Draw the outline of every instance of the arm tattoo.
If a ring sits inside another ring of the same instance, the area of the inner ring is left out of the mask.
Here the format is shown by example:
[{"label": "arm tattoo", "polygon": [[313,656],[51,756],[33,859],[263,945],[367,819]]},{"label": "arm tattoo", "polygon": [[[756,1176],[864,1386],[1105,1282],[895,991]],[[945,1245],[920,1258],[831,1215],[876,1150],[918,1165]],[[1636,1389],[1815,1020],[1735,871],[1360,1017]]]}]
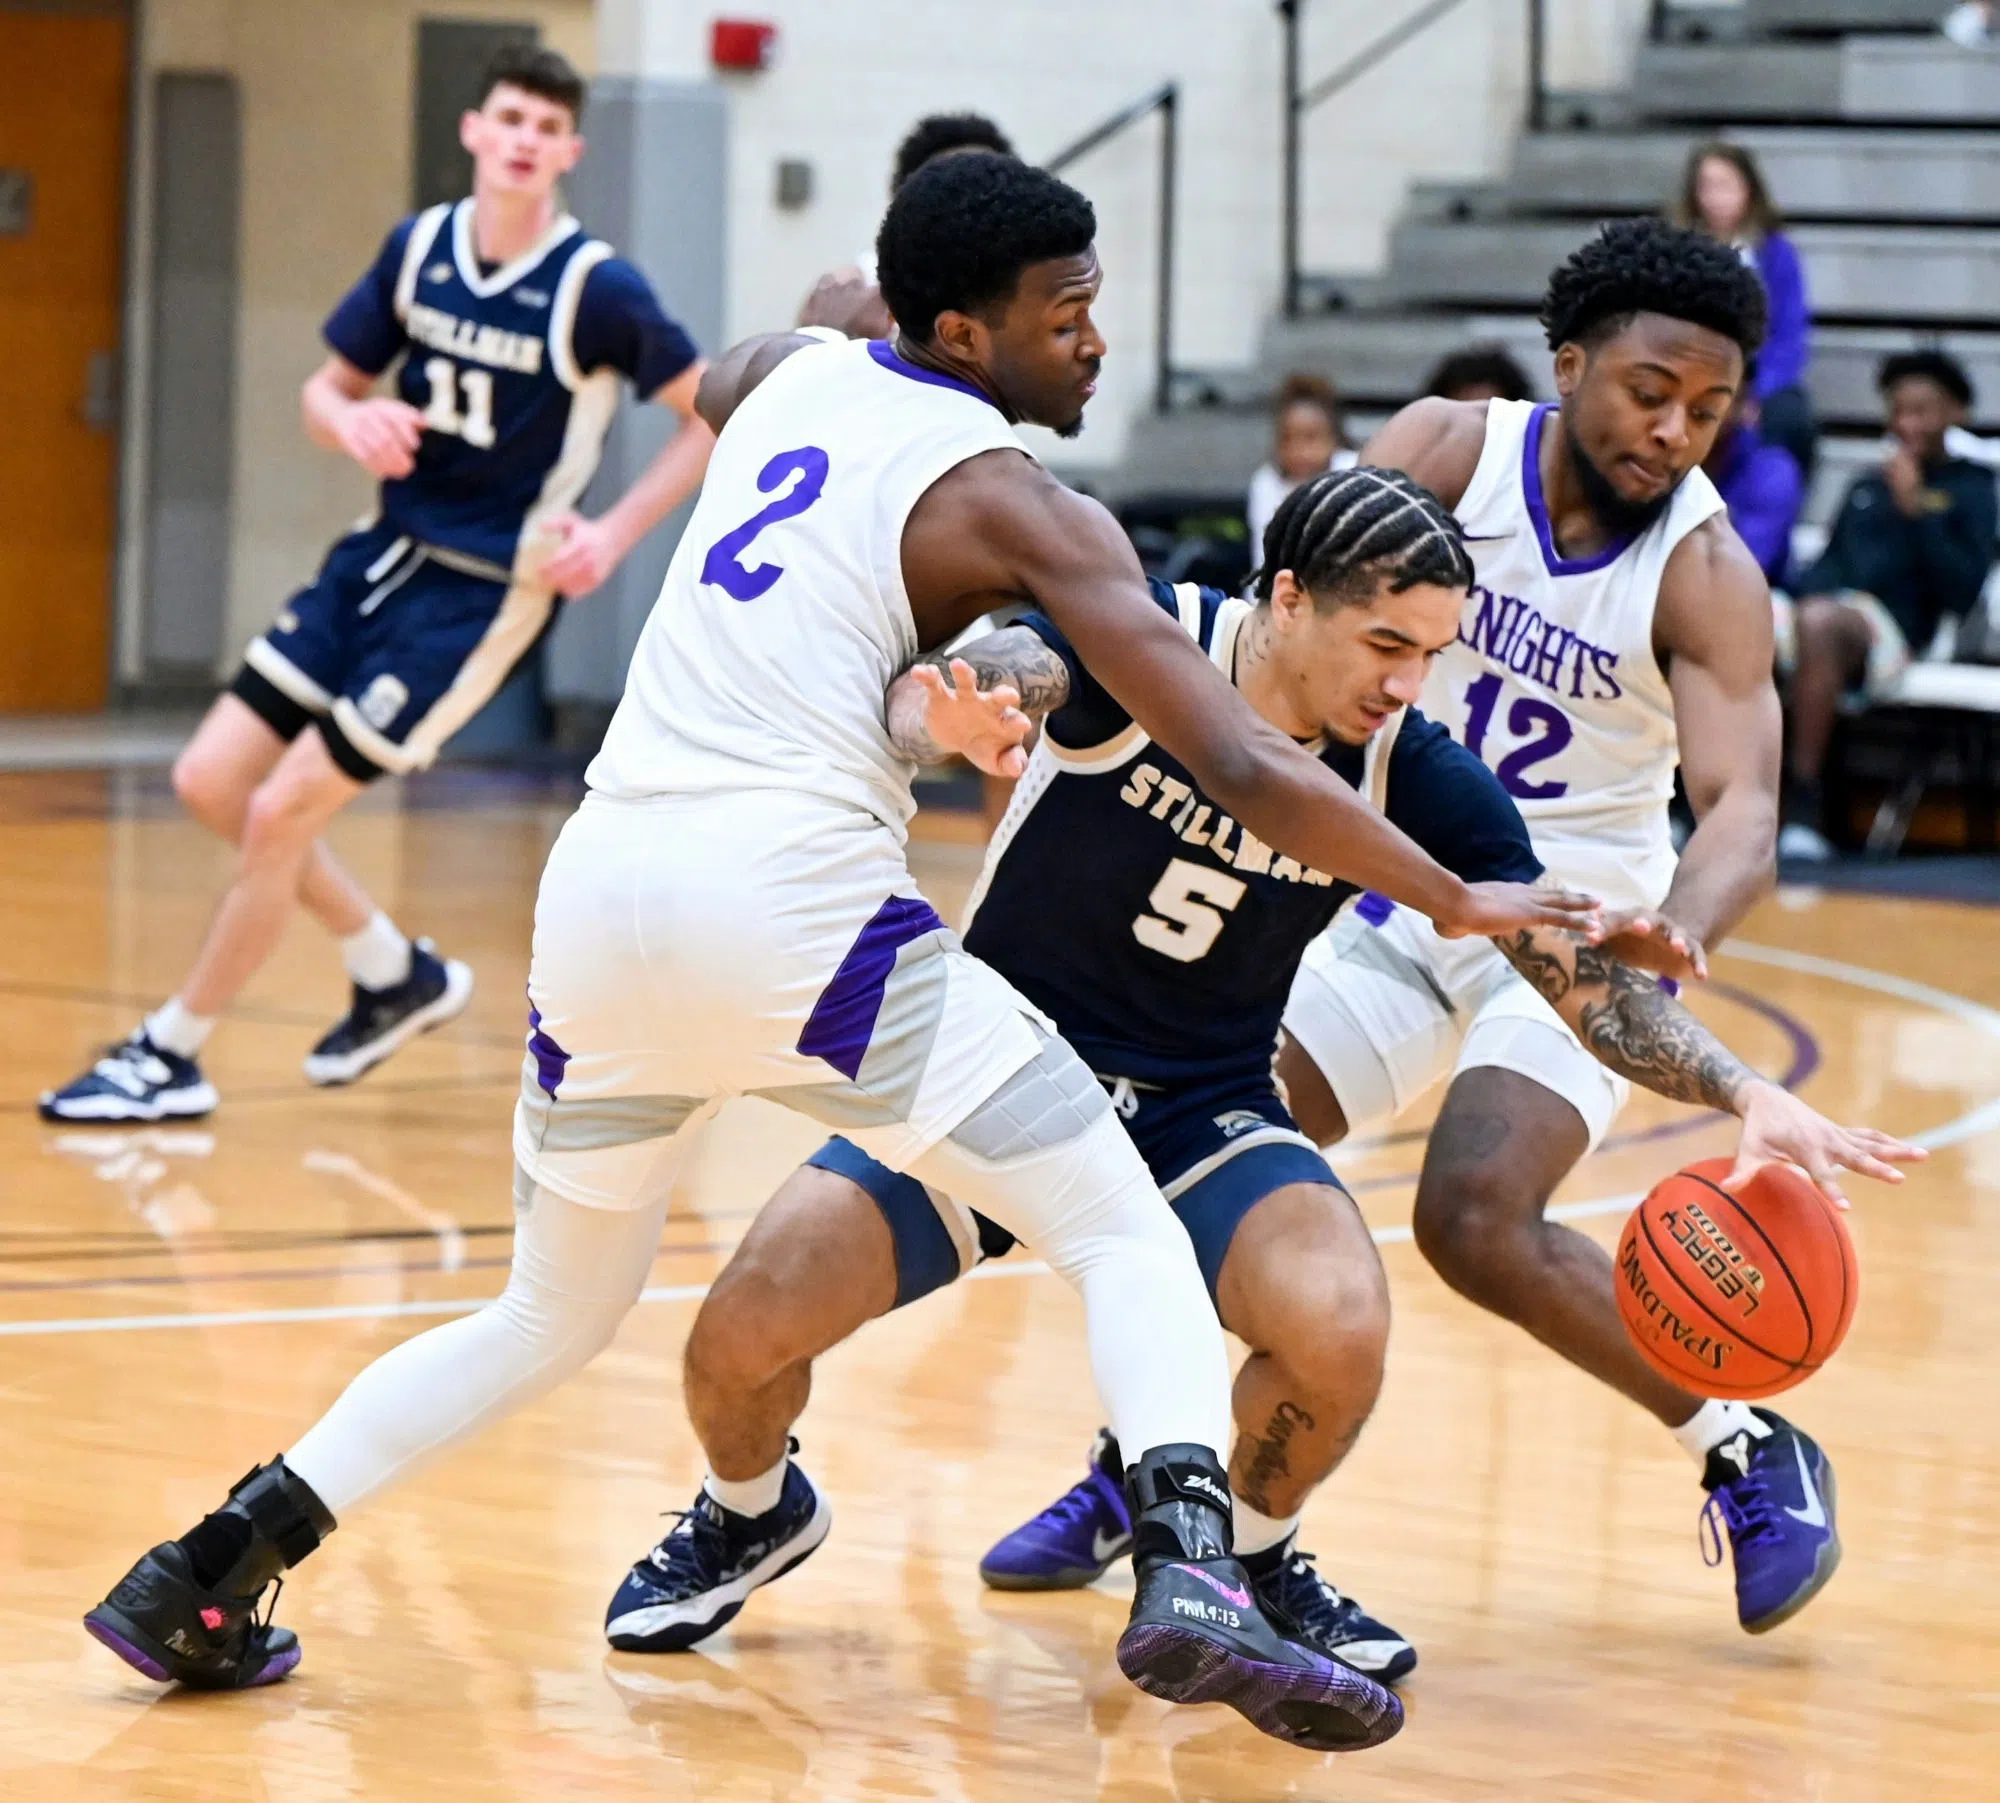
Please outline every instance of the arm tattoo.
[{"label": "arm tattoo", "polygon": [[[1033,630],[1015,625],[984,636],[955,651],[938,651],[918,660],[948,673],[953,660],[966,662],[974,669],[981,692],[1004,683],[1019,692],[1021,710],[1037,722],[1069,700],[1069,675],[1063,660]],[[938,746],[926,726],[922,692],[910,681],[900,679],[891,689],[887,723],[891,741],[900,754],[921,765],[939,764],[954,754]]]},{"label": "arm tattoo", "polygon": [[1649,974],[1631,968],[1565,929],[1525,929],[1494,941],[1506,957],[1563,1016],[1600,1063],[1654,1092],[1675,1100],[1733,1112],[1743,1086],[1755,1075]]}]

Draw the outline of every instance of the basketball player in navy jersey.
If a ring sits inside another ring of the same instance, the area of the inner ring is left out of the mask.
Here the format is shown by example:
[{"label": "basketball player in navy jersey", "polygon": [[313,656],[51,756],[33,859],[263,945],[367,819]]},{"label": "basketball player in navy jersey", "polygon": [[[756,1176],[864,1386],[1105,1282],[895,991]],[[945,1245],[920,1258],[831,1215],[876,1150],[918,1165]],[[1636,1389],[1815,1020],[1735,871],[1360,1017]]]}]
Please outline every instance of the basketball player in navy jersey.
[{"label": "basketball player in navy jersey", "polygon": [[[1188,1234],[1222,1322],[1251,1348],[1233,1388],[1238,1437],[1229,1468],[1237,1551],[1264,1613],[1297,1639],[1387,1683],[1415,1666],[1412,1646],[1321,1577],[1295,1540],[1302,1503],[1352,1446],[1377,1397],[1390,1316],[1385,1278],[1364,1222],[1317,1147],[1295,1124],[1271,1072],[1280,1016],[1301,957],[1355,889],[1279,855],[1246,830],[1094,680],[1054,622],[1035,613],[960,652],[958,684],[983,683],[1000,718],[1045,717],[1045,730],[975,888],[964,942],[1048,1014],[1098,1077]],[[831,1513],[787,1451],[787,1433],[808,1398],[812,1359],[874,1317],[942,1286],[1012,1241],[991,1222],[836,1138],[778,1192],[709,1293],[685,1349],[685,1396],[713,1470],[679,1526],[631,1570],[606,1618],[611,1644],[628,1651],[675,1651],[705,1639],[825,1538]],[[1357,468],[1314,476],[1273,518],[1255,604],[1154,581],[1153,596],[1268,723],[1304,744],[1465,880],[1534,882],[1544,874],[1519,810],[1495,773],[1412,706],[1432,661],[1455,635],[1474,570],[1456,523],[1436,499],[1401,474]],[[1605,1066],[1672,1098],[1722,1108],[1743,1119],[1738,1174],[1773,1158],[1897,1179],[1889,1160],[1912,1154],[1878,1133],[1836,1127],[1737,1060],[1628,957],[1692,977],[1700,954],[1643,909],[1606,921],[1606,946],[1580,945],[1565,928],[1526,929],[1501,949]],[[1133,1544],[1118,1449],[1102,1435],[1086,1482],[987,1555],[981,1574],[997,1588],[1046,1589],[1088,1583]],[[948,652],[923,663],[890,694],[890,732],[910,755],[932,759],[980,720],[935,674]]]},{"label": "basketball player in navy jersey", "polygon": [[[700,482],[714,435],[693,411],[703,365],[688,335],[664,313],[644,277],[560,209],[557,185],[581,158],[582,78],[554,51],[513,46],[498,53],[460,130],[475,171],[471,198],[403,220],[323,328],[329,354],[302,392],[306,431],[316,443],[350,457],[382,482],[376,518],[343,538],[261,638],[175,765],[175,789],[198,820],[242,848],[238,869],[182,988],[73,1083],[40,1099],[45,1118],[136,1123],[207,1115],[219,1098],[196,1062],[216,1019],[273,949],[296,900],[337,937],[353,988],[350,1012],[315,1045],[304,1072],[317,1085],[351,1082],[414,1036],[456,1016],[472,996],[470,968],[404,936],[318,837],[334,816],[378,776],[426,767],[540,638],[559,597],[587,596]],[[680,430],[625,495],[595,520],[573,511],[598,459],[622,382],[680,415]],[[400,358],[391,395],[373,391]]]}]

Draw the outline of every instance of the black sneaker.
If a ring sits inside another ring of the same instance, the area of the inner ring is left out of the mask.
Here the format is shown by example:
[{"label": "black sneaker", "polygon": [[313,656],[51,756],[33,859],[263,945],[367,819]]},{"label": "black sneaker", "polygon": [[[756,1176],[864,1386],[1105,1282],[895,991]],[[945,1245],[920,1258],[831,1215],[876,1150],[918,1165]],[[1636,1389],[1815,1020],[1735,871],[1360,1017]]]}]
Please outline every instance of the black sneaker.
[{"label": "black sneaker", "polygon": [[1403,1707],[1393,1692],[1352,1667],[1281,1635],[1265,1617],[1244,1567],[1229,1554],[1229,1496],[1226,1477],[1209,1448],[1174,1446],[1150,1450],[1127,1475],[1135,1524],[1136,1600],[1116,1652],[1121,1671],[1145,1693],[1179,1704],[1225,1702],[1267,1735],[1316,1751],[1351,1751],[1391,1739],[1403,1725]]},{"label": "black sneaker", "polygon": [[218,1106],[218,1093],[193,1060],[155,1046],[143,1026],[122,1043],[108,1048],[90,1069],[62,1089],[42,1092],[38,1106],[42,1119],[61,1122],[150,1123],[166,1119],[191,1119],[206,1116]]},{"label": "black sneaker", "polygon": [[353,1082],[415,1037],[455,1018],[468,1006],[474,990],[474,974],[464,962],[439,958],[430,939],[413,941],[411,972],[401,984],[375,991],[354,983],[350,1012],[317,1043],[304,1062],[304,1075],[314,1085],[333,1086]]},{"label": "black sneaker", "polygon": [[163,1543],[144,1555],[101,1603],[87,1613],[83,1624],[92,1636],[149,1679],[223,1691],[260,1686],[284,1678],[300,1661],[297,1636],[272,1624],[270,1609],[256,1613],[267,1590],[274,1606],[285,1570],[316,1548],[336,1523],[317,1496],[278,1459],[249,1473],[234,1486],[225,1505],[180,1540]]},{"label": "black sneaker", "polygon": [[831,1511],[800,1467],[792,1462],[777,1506],[754,1519],[724,1508],[703,1489],[669,1535],[630,1570],[608,1607],[604,1632],[611,1645],[622,1652],[684,1651],[718,1631],[739,1613],[751,1592],[801,1564],[823,1542],[831,1526]]},{"label": "black sneaker", "polygon": [[1296,1549],[1296,1535],[1277,1546],[1241,1560],[1265,1614],[1284,1633],[1326,1653],[1387,1685],[1397,1682],[1415,1668],[1419,1660],[1413,1645],[1332,1584],[1312,1563],[1313,1555]]}]

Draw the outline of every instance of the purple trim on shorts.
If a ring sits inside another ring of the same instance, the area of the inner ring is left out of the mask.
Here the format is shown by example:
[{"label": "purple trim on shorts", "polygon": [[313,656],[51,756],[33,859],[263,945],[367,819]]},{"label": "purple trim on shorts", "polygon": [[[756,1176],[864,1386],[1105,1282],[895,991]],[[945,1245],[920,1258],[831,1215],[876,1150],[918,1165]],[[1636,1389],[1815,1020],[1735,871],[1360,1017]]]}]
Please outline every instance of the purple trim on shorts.
[{"label": "purple trim on shorts", "polygon": [[891,342],[884,340],[870,340],[869,354],[883,368],[911,380],[956,391],[999,411],[992,398],[971,384],[912,362],[899,354]]},{"label": "purple trim on shorts", "polygon": [[1385,896],[1373,891],[1363,891],[1356,902],[1355,911],[1364,923],[1373,928],[1381,929],[1394,913],[1395,903]]},{"label": "purple trim on shorts", "polygon": [[1617,560],[1636,541],[1631,534],[1617,537],[1595,556],[1581,559],[1565,559],[1559,552],[1554,541],[1539,470],[1539,450],[1544,423],[1559,410],[1552,404],[1544,404],[1531,416],[1524,436],[1522,474],[1524,497],[1549,574],[1559,576],[1586,574],[1601,570]]},{"label": "purple trim on shorts", "polygon": [[861,932],[812,1010],[795,1047],[802,1056],[821,1058],[854,1082],[868,1049],[889,979],[900,947],[926,934],[943,930],[944,923],[928,903],[916,896],[893,896],[883,903]]},{"label": "purple trim on shorts", "polygon": [[542,1030],[542,1017],[538,1009],[531,1005],[529,1016],[530,1035],[527,1044],[537,1064],[538,1084],[553,1100],[556,1094],[571,1056],[548,1034]]}]

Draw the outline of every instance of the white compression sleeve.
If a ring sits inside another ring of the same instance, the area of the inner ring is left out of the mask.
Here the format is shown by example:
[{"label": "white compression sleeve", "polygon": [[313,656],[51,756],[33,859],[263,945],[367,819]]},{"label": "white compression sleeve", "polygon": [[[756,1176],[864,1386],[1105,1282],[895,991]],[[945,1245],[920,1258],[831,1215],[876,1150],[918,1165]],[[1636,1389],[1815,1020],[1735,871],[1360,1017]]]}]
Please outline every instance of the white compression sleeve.
[{"label": "white compression sleeve", "polygon": [[640,1209],[616,1211],[574,1203],[538,1186],[517,1216],[512,1268],[503,1295],[477,1313],[431,1329],[384,1354],[358,1375],[322,1419],[285,1456],[285,1462],[337,1516],[499,1417],[526,1405],[582,1368],[608,1344],[643,1287],[657,1251],[668,1197]]},{"label": "white compression sleeve", "polygon": [[912,1173],[1016,1234],[1082,1293],[1092,1368],[1103,1403],[1128,1462],[1157,1445],[1194,1442],[1224,1454],[1230,1419],[1229,1374],[1222,1332],[1186,1232],[1168,1207],[1129,1138],[1108,1110],[1076,1135],[1052,1147],[992,1160],[946,1139],[914,1162]]}]

